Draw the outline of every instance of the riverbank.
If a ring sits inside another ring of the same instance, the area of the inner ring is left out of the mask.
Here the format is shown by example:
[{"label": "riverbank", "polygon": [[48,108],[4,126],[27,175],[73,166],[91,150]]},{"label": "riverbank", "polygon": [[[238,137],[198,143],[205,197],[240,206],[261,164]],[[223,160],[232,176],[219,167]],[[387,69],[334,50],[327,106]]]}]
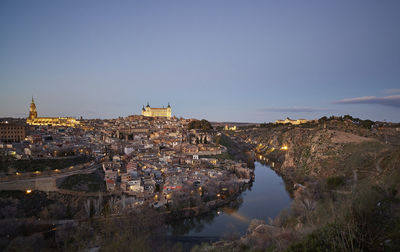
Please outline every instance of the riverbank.
[{"label": "riverbank", "polygon": [[[226,251],[245,251],[260,250],[315,251],[319,250],[328,251],[398,251],[400,247],[399,243],[400,217],[400,174],[399,170],[400,150],[394,145],[380,142],[381,133],[353,126],[346,133],[340,130],[340,122],[333,122],[338,125],[328,125],[329,130],[317,125],[311,127],[277,126],[268,132],[261,128],[258,133],[241,132],[236,135],[245,141],[253,143],[256,152],[264,159],[280,174],[292,181],[293,200],[290,211],[283,211],[274,219],[267,221],[255,220],[250,224],[246,235],[232,241],[222,241],[209,245],[205,244],[194,248],[193,251],[207,251],[211,250]],[[394,136],[389,138],[392,142],[399,138]]]}]

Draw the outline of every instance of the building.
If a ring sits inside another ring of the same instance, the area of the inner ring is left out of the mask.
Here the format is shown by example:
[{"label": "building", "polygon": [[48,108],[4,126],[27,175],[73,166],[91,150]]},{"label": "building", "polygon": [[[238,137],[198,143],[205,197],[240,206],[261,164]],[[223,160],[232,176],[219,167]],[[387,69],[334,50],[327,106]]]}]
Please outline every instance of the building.
[{"label": "building", "polygon": [[231,126],[225,125],[224,130],[236,131],[237,129],[236,125],[229,127]]},{"label": "building", "polygon": [[149,104],[147,102],[147,106],[142,108],[142,115],[148,117],[166,117],[170,118],[171,116],[171,107],[169,103],[168,104],[167,108],[151,108]]},{"label": "building", "polygon": [[30,107],[29,117],[27,118],[26,123],[30,125],[34,125],[53,126],[60,126],[71,127],[75,127],[79,126],[80,122],[74,118],[68,117],[37,117],[37,113],[36,106],[32,96],[32,101]]},{"label": "building", "polygon": [[20,124],[4,122],[0,122],[0,141],[4,143],[20,142],[24,140],[26,135],[26,128],[24,124]]},{"label": "building", "polygon": [[309,121],[305,119],[301,119],[293,120],[288,117],[284,120],[278,120],[274,123],[279,124],[288,124],[297,125],[309,122]]}]

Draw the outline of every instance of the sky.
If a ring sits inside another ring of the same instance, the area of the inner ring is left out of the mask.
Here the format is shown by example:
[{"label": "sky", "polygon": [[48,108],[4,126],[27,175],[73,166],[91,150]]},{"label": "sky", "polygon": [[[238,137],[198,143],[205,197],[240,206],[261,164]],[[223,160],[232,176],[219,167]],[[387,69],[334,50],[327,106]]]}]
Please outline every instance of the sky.
[{"label": "sky", "polygon": [[384,121],[400,122],[400,14],[400,1],[339,0],[335,1],[233,1],[104,1],[98,0],[72,1],[45,1],[1,0],[0,5],[0,117],[27,117],[32,95],[40,116],[68,116],[90,118],[113,118],[141,113],[141,107],[149,102],[152,107],[172,106],[172,114],[180,117],[205,119],[213,121],[268,122],[288,117],[312,119],[324,116],[349,114],[360,118]]}]

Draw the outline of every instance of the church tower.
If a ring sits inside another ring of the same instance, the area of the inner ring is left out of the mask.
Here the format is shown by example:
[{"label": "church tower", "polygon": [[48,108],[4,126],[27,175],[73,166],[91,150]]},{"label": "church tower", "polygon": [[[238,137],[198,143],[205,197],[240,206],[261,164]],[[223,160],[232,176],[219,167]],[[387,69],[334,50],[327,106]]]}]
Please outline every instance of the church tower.
[{"label": "church tower", "polygon": [[37,118],[37,114],[36,105],[35,105],[33,97],[32,96],[32,101],[30,106],[29,119],[31,120],[35,120],[33,119]]}]

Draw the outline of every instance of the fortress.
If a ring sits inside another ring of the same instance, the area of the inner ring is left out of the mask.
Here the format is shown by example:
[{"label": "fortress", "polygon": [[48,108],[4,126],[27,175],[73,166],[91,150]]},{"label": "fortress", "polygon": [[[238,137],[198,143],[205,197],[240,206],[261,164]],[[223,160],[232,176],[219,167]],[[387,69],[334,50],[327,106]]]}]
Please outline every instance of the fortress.
[{"label": "fortress", "polygon": [[148,102],[147,105],[148,106],[142,108],[142,115],[148,117],[166,117],[170,118],[171,116],[171,107],[169,103],[168,104],[167,108],[151,108]]},{"label": "fortress", "polygon": [[37,113],[36,106],[32,96],[32,101],[30,107],[29,117],[27,118],[26,123],[30,125],[54,126],[55,126],[76,127],[81,123],[74,118],[68,117],[37,117]]},{"label": "fortress", "polygon": [[288,124],[297,125],[309,122],[309,121],[305,119],[301,119],[293,120],[288,117],[284,120],[278,120],[274,123],[277,124]]}]

